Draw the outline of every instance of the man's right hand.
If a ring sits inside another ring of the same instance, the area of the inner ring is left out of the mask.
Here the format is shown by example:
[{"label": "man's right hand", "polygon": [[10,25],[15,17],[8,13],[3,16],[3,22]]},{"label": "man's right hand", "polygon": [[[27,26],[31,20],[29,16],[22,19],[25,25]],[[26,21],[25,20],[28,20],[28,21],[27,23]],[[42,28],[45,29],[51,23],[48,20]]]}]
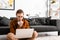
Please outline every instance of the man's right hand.
[{"label": "man's right hand", "polygon": [[18,21],[18,24],[21,28],[23,24],[23,21]]}]

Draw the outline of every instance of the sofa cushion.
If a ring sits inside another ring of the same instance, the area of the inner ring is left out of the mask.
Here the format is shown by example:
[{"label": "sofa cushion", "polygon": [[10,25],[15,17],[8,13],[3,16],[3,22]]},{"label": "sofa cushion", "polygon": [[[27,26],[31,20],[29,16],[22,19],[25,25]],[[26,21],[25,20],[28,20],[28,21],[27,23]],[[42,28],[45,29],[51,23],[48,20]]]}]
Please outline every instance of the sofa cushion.
[{"label": "sofa cushion", "polygon": [[0,26],[8,26],[10,21],[8,18],[4,17],[0,20],[0,24],[2,24]]},{"label": "sofa cushion", "polygon": [[2,19],[1,15],[0,17],[0,21]]},{"label": "sofa cushion", "polygon": [[32,25],[41,25],[41,23],[39,19],[40,18],[30,18],[32,19],[27,19],[31,26]]},{"label": "sofa cushion", "polygon": [[49,31],[57,31],[58,30],[56,26],[52,26],[46,25],[34,25],[36,26],[31,26],[29,27],[33,28],[38,32]]}]

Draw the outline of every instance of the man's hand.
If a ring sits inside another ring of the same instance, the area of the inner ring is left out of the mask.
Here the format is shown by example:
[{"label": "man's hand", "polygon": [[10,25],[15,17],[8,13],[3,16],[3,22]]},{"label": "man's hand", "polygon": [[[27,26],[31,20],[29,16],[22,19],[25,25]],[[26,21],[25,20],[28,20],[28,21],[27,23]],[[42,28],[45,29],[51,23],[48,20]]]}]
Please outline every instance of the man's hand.
[{"label": "man's hand", "polygon": [[18,21],[18,24],[21,28],[23,24],[23,21]]}]

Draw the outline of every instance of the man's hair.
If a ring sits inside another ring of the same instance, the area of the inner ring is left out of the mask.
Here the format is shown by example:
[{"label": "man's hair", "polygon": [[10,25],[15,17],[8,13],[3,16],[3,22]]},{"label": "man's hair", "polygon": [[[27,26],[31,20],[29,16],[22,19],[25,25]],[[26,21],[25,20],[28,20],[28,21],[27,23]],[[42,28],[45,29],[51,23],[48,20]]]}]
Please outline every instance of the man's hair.
[{"label": "man's hair", "polygon": [[24,13],[23,10],[19,9],[18,11],[17,9],[16,15],[19,14]]}]

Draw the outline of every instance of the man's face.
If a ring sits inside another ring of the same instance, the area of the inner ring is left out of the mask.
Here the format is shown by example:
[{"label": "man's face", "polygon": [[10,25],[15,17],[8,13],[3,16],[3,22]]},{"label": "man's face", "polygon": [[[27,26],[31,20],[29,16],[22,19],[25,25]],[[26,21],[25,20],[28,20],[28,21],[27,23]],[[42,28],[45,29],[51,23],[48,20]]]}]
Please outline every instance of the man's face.
[{"label": "man's face", "polygon": [[22,20],[24,16],[24,14],[22,13],[19,14],[19,12],[16,16],[18,20],[18,21],[22,21]]}]

